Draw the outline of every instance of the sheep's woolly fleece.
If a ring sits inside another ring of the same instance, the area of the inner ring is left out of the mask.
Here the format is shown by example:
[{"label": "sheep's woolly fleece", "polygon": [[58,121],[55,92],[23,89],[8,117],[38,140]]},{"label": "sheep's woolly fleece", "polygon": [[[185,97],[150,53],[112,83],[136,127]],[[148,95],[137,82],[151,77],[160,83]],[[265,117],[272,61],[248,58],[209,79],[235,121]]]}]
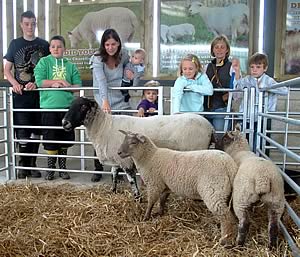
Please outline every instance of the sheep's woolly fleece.
[{"label": "sheep's woolly fleece", "polygon": [[[146,203],[141,204],[133,202],[129,192],[122,188],[120,193],[112,194],[108,186],[104,185],[91,187],[85,187],[66,185],[46,186],[42,185],[23,184],[0,186],[0,228],[0,256],[102,256],[152,256],[220,256],[225,257],[244,256],[291,256],[291,252],[282,238],[279,248],[271,252],[267,249],[268,243],[265,209],[260,206],[258,211],[253,214],[253,224],[250,230],[248,242],[244,248],[238,248],[226,249],[220,246],[215,235],[219,235],[219,229],[216,221],[202,202],[198,201],[185,200],[170,196],[167,213],[162,217],[153,216],[148,222],[141,221],[146,207]],[[290,219],[285,215],[283,219],[289,230],[298,241],[298,247],[300,244],[300,233]],[[300,210],[300,200],[296,199],[292,204],[298,214]]]}]

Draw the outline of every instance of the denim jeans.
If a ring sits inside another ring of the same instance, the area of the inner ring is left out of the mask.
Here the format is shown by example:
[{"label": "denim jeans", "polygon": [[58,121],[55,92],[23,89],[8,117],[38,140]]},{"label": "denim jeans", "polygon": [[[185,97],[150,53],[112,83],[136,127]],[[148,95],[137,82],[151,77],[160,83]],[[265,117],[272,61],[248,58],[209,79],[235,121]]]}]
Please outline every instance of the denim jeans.
[{"label": "denim jeans", "polygon": [[[225,120],[225,115],[209,115],[207,118],[213,126],[216,131],[222,131],[224,130]],[[224,108],[219,108],[214,110],[213,112],[225,112],[227,111],[227,107],[222,107]]]}]

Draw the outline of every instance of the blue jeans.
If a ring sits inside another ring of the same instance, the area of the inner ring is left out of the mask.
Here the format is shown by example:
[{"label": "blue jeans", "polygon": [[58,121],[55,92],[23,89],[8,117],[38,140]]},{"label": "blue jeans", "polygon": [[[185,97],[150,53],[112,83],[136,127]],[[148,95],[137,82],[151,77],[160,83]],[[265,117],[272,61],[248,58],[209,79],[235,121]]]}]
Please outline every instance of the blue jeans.
[{"label": "blue jeans", "polygon": [[[225,120],[225,115],[209,115],[207,118],[213,126],[216,131],[222,131],[224,130]],[[225,112],[227,111],[227,107],[222,107],[224,108],[219,108],[214,110],[213,112]]]}]

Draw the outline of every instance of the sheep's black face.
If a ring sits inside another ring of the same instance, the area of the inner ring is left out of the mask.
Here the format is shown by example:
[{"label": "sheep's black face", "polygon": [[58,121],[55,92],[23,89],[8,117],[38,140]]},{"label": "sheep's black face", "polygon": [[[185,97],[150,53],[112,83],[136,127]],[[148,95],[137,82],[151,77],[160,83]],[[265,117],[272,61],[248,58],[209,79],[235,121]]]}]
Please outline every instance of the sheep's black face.
[{"label": "sheep's black face", "polygon": [[87,114],[96,103],[92,100],[86,98],[80,97],[79,97],[73,101],[68,111],[65,115],[62,121],[62,125],[65,131],[70,131],[84,124],[84,120],[85,120]]}]

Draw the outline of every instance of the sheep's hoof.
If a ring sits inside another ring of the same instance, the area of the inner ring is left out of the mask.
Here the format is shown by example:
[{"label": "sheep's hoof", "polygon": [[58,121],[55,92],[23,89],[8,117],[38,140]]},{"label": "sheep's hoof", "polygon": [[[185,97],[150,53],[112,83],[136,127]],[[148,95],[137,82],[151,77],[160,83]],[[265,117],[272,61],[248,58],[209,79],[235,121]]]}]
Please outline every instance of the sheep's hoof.
[{"label": "sheep's hoof", "polygon": [[221,238],[219,242],[221,243],[219,244],[226,248],[232,248],[233,246],[232,241],[228,236],[224,236],[226,237]]},{"label": "sheep's hoof", "polygon": [[114,187],[110,190],[114,193],[117,193],[117,187]]},{"label": "sheep's hoof", "polygon": [[148,216],[144,216],[143,221],[148,221],[150,218],[150,216],[146,215]]}]

